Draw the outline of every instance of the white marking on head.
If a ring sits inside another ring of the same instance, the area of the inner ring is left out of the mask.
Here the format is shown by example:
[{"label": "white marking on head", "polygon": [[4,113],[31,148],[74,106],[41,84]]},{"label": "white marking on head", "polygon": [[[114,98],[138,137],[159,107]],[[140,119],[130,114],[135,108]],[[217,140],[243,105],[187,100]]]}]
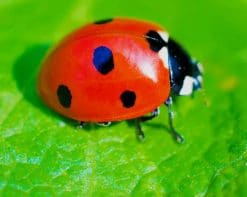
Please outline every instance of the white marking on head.
[{"label": "white marking on head", "polygon": [[166,32],[162,31],[158,31],[158,33],[165,42],[167,43],[169,38],[169,34]]},{"label": "white marking on head", "polygon": [[186,76],[184,79],[182,88],[181,89],[179,93],[179,95],[188,95],[192,94],[193,90],[193,81],[194,81],[193,77],[189,76]]},{"label": "white marking on head", "polygon": [[161,60],[163,64],[166,69],[169,69],[168,62],[168,51],[167,47],[162,47],[158,53],[158,55]]}]

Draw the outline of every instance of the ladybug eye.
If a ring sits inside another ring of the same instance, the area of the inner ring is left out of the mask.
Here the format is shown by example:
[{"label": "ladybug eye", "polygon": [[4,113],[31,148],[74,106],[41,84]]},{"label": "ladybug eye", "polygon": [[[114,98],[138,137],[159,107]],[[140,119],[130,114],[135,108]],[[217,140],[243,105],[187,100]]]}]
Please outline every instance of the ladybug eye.
[{"label": "ladybug eye", "polygon": [[196,90],[201,89],[202,85],[201,86],[202,82],[202,78],[203,77],[199,76],[195,78],[193,78],[193,90]]},{"label": "ladybug eye", "polygon": [[194,82],[193,83],[193,90],[196,90],[201,89],[202,85],[202,81],[203,81],[202,75],[203,69],[202,64],[198,63],[195,59],[193,62],[193,76],[192,74]]}]

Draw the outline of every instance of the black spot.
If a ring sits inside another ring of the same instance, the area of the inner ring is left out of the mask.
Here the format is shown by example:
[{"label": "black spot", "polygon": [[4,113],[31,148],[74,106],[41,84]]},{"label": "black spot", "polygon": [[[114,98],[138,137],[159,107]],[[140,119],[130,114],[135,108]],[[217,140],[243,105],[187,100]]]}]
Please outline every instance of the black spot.
[{"label": "black spot", "polygon": [[135,103],[136,99],[136,95],[135,92],[129,90],[125,90],[121,95],[120,98],[124,107],[127,108],[133,107]]},{"label": "black spot", "polygon": [[105,19],[94,22],[94,24],[103,24],[108,23],[114,20],[111,18],[107,19]]},{"label": "black spot", "polygon": [[59,87],[57,89],[57,94],[59,102],[64,108],[69,108],[71,105],[71,100],[72,98],[71,93],[69,89],[66,85],[59,85]]},{"label": "black spot", "polygon": [[113,56],[112,51],[108,48],[104,46],[99,46],[101,47],[97,47],[94,51],[93,58],[93,63],[95,67],[100,73],[104,75],[109,73],[114,67]]},{"label": "black spot", "polygon": [[146,33],[146,39],[148,42],[150,46],[150,49],[156,52],[158,52],[162,47],[167,46],[167,44],[156,31],[152,30],[150,30],[150,31]]}]

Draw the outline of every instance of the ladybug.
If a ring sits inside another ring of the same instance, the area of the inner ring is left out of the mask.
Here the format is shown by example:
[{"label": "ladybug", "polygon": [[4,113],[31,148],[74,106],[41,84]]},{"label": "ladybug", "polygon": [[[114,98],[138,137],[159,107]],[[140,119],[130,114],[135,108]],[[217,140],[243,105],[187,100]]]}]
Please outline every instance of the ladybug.
[{"label": "ladybug", "polygon": [[44,102],[51,108],[57,112],[69,118],[80,121],[82,125],[88,122],[98,123],[107,126],[113,121],[118,121],[130,119],[135,119],[138,136],[143,140],[144,136],[140,123],[155,118],[159,113],[159,106],[163,104],[168,105],[168,115],[171,134],[175,137],[176,140],[182,142],[183,138],[174,128],[172,120],[172,97],[180,95],[190,95],[196,90],[201,89],[202,79],[202,72],[200,64],[191,58],[185,50],[174,40],[169,35],[164,29],[157,25],[148,22],[132,19],[117,18],[98,21],[80,28],[62,40],[49,54],[44,61],[38,79],[38,92]]}]

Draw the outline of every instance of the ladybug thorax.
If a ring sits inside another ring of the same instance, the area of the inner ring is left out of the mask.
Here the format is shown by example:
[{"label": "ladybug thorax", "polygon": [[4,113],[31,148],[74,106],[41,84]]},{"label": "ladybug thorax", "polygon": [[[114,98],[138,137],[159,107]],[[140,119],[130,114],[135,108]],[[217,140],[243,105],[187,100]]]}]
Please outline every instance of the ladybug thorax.
[{"label": "ladybug thorax", "polygon": [[170,71],[170,82],[171,90],[172,94],[179,95],[192,95],[193,91],[197,90],[201,88],[202,80],[202,68],[200,64],[192,59],[186,51],[165,32],[161,31],[151,31],[146,34],[146,38],[150,45],[150,49],[158,53],[160,58],[165,66],[167,64]]},{"label": "ladybug thorax", "polygon": [[168,45],[168,63],[170,70],[170,81],[172,93],[176,95],[190,95],[196,90],[200,89],[202,84],[202,67],[197,61],[193,60],[183,48],[171,38],[169,38]]}]

